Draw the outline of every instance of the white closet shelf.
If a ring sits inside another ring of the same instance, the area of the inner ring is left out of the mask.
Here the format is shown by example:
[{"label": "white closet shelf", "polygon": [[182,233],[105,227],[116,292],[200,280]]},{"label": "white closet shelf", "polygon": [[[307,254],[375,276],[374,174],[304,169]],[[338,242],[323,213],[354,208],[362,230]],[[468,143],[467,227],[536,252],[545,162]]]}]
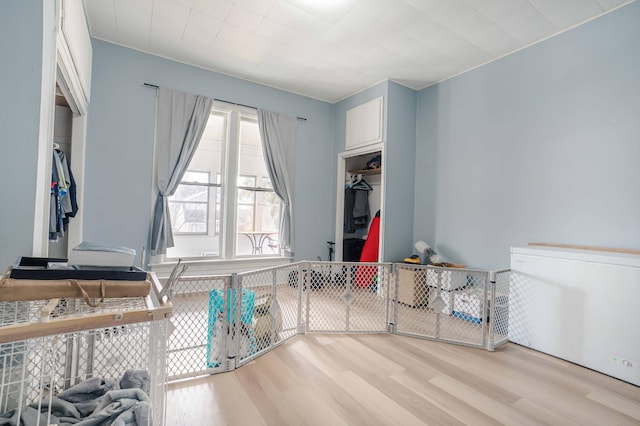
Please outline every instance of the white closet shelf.
[{"label": "white closet shelf", "polygon": [[382,168],[377,168],[375,169],[370,169],[354,170],[347,172],[350,174],[355,174],[370,175],[381,174]]}]

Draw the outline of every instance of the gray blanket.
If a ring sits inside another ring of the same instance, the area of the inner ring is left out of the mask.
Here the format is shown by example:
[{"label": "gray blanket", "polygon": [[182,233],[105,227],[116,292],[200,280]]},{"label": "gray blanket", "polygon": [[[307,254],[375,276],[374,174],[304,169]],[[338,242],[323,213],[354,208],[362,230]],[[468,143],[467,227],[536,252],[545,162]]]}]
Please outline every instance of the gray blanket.
[{"label": "gray blanket", "polygon": [[[119,386],[124,389],[117,389],[114,382],[97,378],[91,378],[59,394],[28,405],[20,410],[14,409],[0,415],[0,426],[47,426],[51,424],[57,424],[61,426],[75,425],[86,426],[131,426],[135,425],[148,426],[152,424],[150,399],[147,394],[149,381],[149,373],[141,370],[131,370],[125,373],[126,380],[121,381]],[[135,383],[147,388],[143,390],[137,387],[132,387]],[[47,415],[51,411],[50,417]]]}]

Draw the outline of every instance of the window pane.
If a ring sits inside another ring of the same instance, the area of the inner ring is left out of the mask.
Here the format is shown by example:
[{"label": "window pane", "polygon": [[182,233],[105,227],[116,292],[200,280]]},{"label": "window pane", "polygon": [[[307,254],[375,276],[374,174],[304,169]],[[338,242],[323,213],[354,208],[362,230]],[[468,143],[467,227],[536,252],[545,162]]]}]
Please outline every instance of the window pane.
[{"label": "window pane", "polygon": [[256,214],[257,218],[256,229],[265,232],[278,232],[279,228],[281,212],[281,201],[274,192],[257,192]]},{"label": "window pane", "polygon": [[[277,236],[280,219],[280,199],[272,192],[238,190],[237,222],[236,255],[257,255],[278,254],[278,247]],[[240,123],[240,130],[238,176],[238,185],[248,187],[258,187],[271,190],[272,186],[266,167],[257,121],[248,117],[242,117]]]},{"label": "window pane", "polygon": [[174,195],[170,197],[170,201],[191,201],[208,202],[208,197],[209,187],[204,186],[186,185],[180,184]]},{"label": "window pane", "polygon": [[255,200],[255,191],[248,190],[244,190],[240,189],[239,191],[238,189],[238,204],[246,204],[253,205]]},{"label": "window pane", "polygon": [[217,183],[217,176],[224,176],[223,161],[225,154],[225,148],[227,129],[227,114],[213,111],[210,115],[204,133],[191,161],[188,168],[189,172],[183,177],[183,181],[194,181],[202,183]]},{"label": "window pane", "polygon": [[174,233],[207,233],[207,209],[208,205],[204,203],[172,202],[170,200],[169,204],[172,223],[172,229]]},{"label": "window pane", "polygon": [[268,176],[263,176],[262,179],[261,187],[267,189],[273,189],[270,179]]},{"label": "window pane", "polygon": [[[167,258],[213,256],[220,256],[220,248],[221,242],[220,231],[223,227],[221,213],[224,208],[221,197],[223,188],[181,184],[174,195],[169,198],[169,203],[175,247],[167,249]],[[223,176],[225,176],[225,167],[224,160],[226,156],[229,112],[212,111],[210,115],[202,137],[182,181],[193,183],[214,183],[223,184]]]},{"label": "window pane", "polygon": [[[238,205],[238,233],[236,243],[236,255],[279,255],[278,234],[280,219],[281,202],[274,192],[269,192],[245,191],[252,192],[255,198],[255,204],[250,207],[247,205]],[[252,221],[252,228],[249,227],[249,221]]]},{"label": "window pane", "polygon": [[237,207],[238,217],[238,221],[237,223],[239,232],[248,232],[253,231],[254,209],[253,205],[240,205]]},{"label": "window pane", "polygon": [[239,176],[249,176],[254,177],[253,185],[240,185],[243,186],[255,186],[257,182],[262,183],[265,176],[268,180],[268,174],[264,158],[257,120],[252,120],[248,118],[243,118],[240,122],[239,168],[238,173]]},{"label": "window pane", "polygon": [[255,187],[256,185],[256,177],[254,176],[240,175],[238,178],[238,186],[251,187]]},{"label": "window pane", "polygon": [[206,183],[210,183],[209,178],[210,172],[206,172],[187,170],[182,178],[182,182],[189,182]]}]

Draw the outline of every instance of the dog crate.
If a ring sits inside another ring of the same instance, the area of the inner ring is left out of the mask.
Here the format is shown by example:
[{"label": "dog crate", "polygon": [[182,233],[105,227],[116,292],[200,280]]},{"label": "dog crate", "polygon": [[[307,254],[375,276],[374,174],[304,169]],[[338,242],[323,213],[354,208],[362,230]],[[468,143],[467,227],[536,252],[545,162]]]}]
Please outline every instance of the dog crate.
[{"label": "dog crate", "polygon": [[33,425],[69,424],[88,419],[96,424],[110,424],[117,418],[125,424],[164,425],[166,372],[165,365],[168,320],[172,311],[171,303],[165,298],[159,299],[159,284],[154,275],[148,274],[153,288],[148,296],[106,299],[97,307],[90,307],[83,299],[67,298],[48,300],[0,302],[0,424]]}]

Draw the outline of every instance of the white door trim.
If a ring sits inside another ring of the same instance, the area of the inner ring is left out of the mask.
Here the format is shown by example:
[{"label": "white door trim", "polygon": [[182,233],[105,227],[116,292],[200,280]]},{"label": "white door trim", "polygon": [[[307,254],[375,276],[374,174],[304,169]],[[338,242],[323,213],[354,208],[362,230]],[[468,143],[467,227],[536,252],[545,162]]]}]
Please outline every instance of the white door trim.
[{"label": "white door trim", "polygon": [[[346,173],[346,162],[348,158],[376,152],[383,152],[383,158],[384,160],[383,143],[371,145],[338,153],[337,166],[336,191],[336,217],[335,246],[335,261],[342,261],[343,255],[343,248],[342,243],[344,234],[343,230],[344,218],[344,189]],[[382,169],[380,210],[384,212],[385,193],[384,162],[383,163]],[[384,259],[383,243],[384,239],[383,225],[384,223],[384,214],[381,219],[379,254],[378,259]]]}]

